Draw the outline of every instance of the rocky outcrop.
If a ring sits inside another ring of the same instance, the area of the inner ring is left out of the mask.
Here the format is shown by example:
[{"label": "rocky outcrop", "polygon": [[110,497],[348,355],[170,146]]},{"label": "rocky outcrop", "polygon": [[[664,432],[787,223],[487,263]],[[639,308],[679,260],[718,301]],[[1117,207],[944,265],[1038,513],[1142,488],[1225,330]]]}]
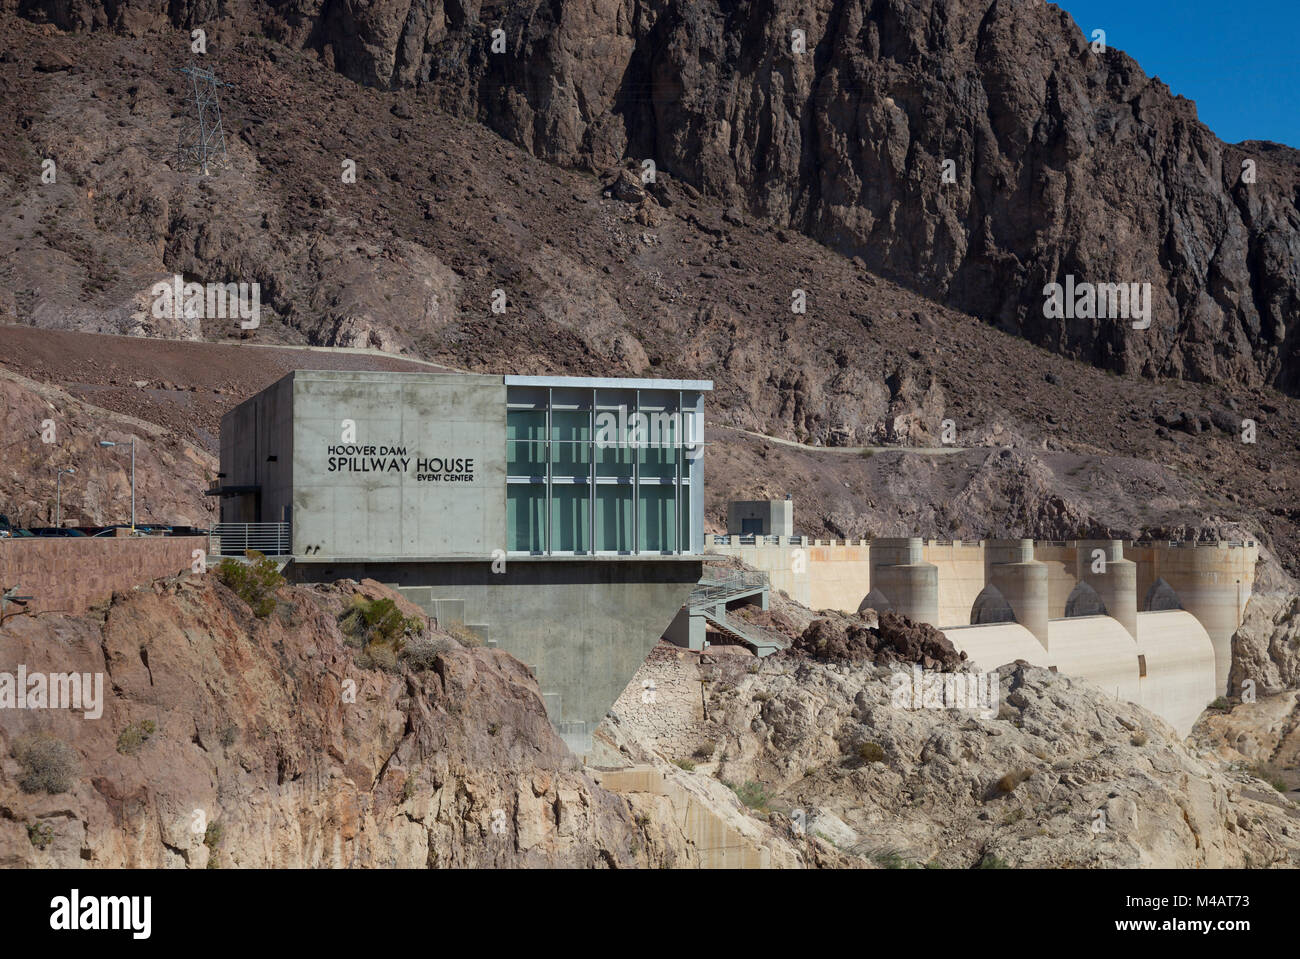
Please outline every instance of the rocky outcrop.
[{"label": "rocky outcrop", "polygon": [[1300,681],[1300,597],[1292,591],[1282,592],[1257,593],[1250,598],[1245,611],[1243,622],[1234,635],[1232,647],[1233,662],[1229,680],[1229,689],[1240,695],[1246,681],[1253,681],[1255,695],[1268,695],[1295,688]]},{"label": "rocky outcrop", "polygon": [[[205,502],[195,495],[217,471],[217,457],[166,429],[134,417],[118,415],[73,397],[60,389],[0,369],[0,510],[17,526],[50,526],[59,517],[65,525],[103,525],[129,522],[132,501],[131,437],[137,438],[135,499],[139,520],[206,527],[215,519],[215,501]],[[101,439],[123,444],[113,449],[98,446]],[[58,471],[71,467],[75,471],[58,476]]]},{"label": "rocky outcrop", "polygon": [[[825,0],[720,6],[683,0],[530,0],[508,4],[470,0],[423,0],[357,7],[309,3],[290,16],[256,2],[236,6],[211,28],[217,36],[257,27],[290,44],[314,48],[341,73],[371,87],[427,86],[440,106],[480,120],[536,154],[560,163],[603,169],[627,157],[645,161],[748,214],[802,230],[869,268],[1052,349],[1114,369],[1213,381],[1274,382],[1297,389],[1294,334],[1300,288],[1300,153],[1269,142],[1225,145],[1197,120],[1194,104],[1176,96],[1118,49],[1103,49],[1058,7],[1014,0]],[[1045,316],[1043,287],[1070,275],[1080,282],[1151,284],[1151,327],[1135,331],[1128,320]],[[209,10],[200,4],[38,3],[23,12],[71,28],[203,25]]]},{"label": "rocky outcrop", "polygon": [[835,662],[893,662],[916,663],[927,669],[953,670],[966,660],[966,654],[956,649],[943,633],[928,624],[913,622],[892,611],[881,612],[876,623],[860,615],[849,616],[828,611],[796,636],[781,655],[798,660],[807,658]]},{"label": "rocky outcrop", "polygon": [[[1219,756],[1207,745],[1190,748],[1161,720],[1134,704],[1112,699],[1091,685],[1019,662],[998,669],[998,713],[906,707],[893,696],[899,664],[802,660],[793,668],[781,658],[706,666],[688,656],[657,662],[660,684],[668,666],[708,685],[707,716],[699,716],[685,735],[657,716],[643,728],[643,716],[618,711],[602,730],[618,740],[643,742],[664,766],[677,757],[696,757],[689,772],[677,767],[676,774],[731,784],[755,817],[800,849],[806,862],[814,848],[866,866],[1004,867],[1255,867],[1300,865],[1300,808],[1230,755]],[[692,710],[694,702],[669,696],[659,700],[658,710]],[[628,762],[647,758],[626,749]]]},{"label": "rocky outcrop", "polygon": [[[0,714],[0,865],[106,867],[319,866],[625,866],[658,864],[624,800],[594,785],[551,728],[531,673],[500,650],[464,648],[448,637],[426,631],[428,659],[364,668],[339,629],[338,615],[356,594],[356,584],[281,588],[275,613],[259,621],[241,599],[209,577],[180,577],[117,596],[97,617],[12,617],[1,628],[8,669],[102,674],[104,699],[98,719],[69,710],[5,709]],[[28,791],[36,771],[67,771],[65,789]],[[360,592],[374,598],[392,594],[370,582]],[[31,742],[62,744],[33,754]],[[56,769],[48,756],[68,760]]]}]

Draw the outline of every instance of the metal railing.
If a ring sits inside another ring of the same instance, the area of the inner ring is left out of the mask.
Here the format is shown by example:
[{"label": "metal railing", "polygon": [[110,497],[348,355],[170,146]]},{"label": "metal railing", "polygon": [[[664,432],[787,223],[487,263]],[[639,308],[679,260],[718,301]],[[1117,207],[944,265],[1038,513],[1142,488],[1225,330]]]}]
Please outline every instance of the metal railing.
[{"label": "metal railing", "polygon": [[690,606],[713,605],[721,603],[734,596],[745,595],[770,586],[767,572],[744,570],[732,570],[725,573],[707,573],[691,592],[689,602]]},{"label": "metal railing", "polygon": [[788,644],[784,639],[762,628],[727,617],[721,617],[706,608],[701,615],[716,628],[751,646],[757,655],[765,656],[780,649],[786,648]]},{"label": "metal railing", "polygon": [[291,523],[225,523],[214,525],[209,533],[209,555],[242,556],[249,550],[256,550],[268,556],[284,556],[292,552]]},{"label": "metal railing", "polygon": [[[736,537],[738,545],[778,545],[779,537],[774,535],[756,534],[746,534]],[[793,546],[812,545],[813,539],[802,536],[791,536],[785,538],[785,545]],[[712,545],[731,545],[733,538],[732,534],[712,534]]]}]

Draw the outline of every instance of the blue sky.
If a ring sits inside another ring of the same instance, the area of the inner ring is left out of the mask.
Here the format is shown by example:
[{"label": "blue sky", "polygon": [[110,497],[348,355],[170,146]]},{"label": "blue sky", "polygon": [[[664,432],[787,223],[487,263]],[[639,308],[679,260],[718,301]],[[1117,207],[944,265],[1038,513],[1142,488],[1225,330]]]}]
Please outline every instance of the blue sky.
[{"label": "blue sky", "polygon": [[1300,0],[1053,0],[1073,16],[1087,38],[1095,28],[1105,29],[1107,45],[1120,48],[1134,58],[1148,75],[1159,77],[1174,93],[1196,101],[1199,118],[1223,141],[1233,143],[1248,139],[1272,140],[1300,149]]}]

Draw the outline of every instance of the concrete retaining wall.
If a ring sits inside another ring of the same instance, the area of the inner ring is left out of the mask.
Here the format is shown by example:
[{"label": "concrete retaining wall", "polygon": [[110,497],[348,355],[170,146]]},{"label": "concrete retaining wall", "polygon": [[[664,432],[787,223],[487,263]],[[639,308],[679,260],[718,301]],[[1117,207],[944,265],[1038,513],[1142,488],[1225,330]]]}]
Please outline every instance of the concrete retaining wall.
[{"label": "concrete retaining wall", "polygon": [[534,670],[552,723],[576,753],[583,754],[590,750],[590,736],[677,614],[702,576],[702,562],[695,560],[553,560],[510,560],[502,573],[493,573],[491,563],[455,562],[309,563],[297,560],[286,569],[286,575],[300,581],[327,582],[342,578],[372,578],[392,586],[436,616],[451,607],[462,610],[463,623],[491,644],[505,650]]},{"label": "concrete retaining wall", "polygon": [[105,537],[32,538],[0,539],[0,590],[19,586],[18,594],[36,597],[24,609],[33,612],[51,612],[84,613],[91,605],[108,600],[115,591],[123,591],[161,577],[174,575],[192,566],[194,549],[206,552],[206,537]]}]

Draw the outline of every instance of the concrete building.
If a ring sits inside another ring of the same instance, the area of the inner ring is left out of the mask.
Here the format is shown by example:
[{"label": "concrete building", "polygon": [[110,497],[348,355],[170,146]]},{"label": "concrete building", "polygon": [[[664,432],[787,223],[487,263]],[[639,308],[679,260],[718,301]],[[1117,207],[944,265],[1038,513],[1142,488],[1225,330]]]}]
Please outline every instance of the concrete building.
[{"label": "concrete building", "polygon": [[837,543],[800,537],[715,536],[709,551],[738,557],[769,575],[771,588],[815,609],[891,609],[941,629],[955,645],[986,670],[1020,658],[1094,683],[1113,695],[1142,704],[1170,722],[1184,736],[1208,703],[1228,691],[1232,636],[1241,623],[1251,593],[1258,550],[1254,543],[1126,543],[1116,540],[1037,543],[1032,540],[945,542],[908,538]]},{"label": "concrete building", "polygon": [[576,751],[585,752],[593,730],[701,578],[703,542],[702,438],[704,381],[320,371],[295,371],[229,412],[222,421],[220,497],[223,538],[233,539],[254,524],[277,524],[288,577],[307,582],[369,577],[397,587],[444,625],[458,626],[511,653],[535,669],[552,721]]},{"label": "concrete building", "polygon": [[728,504],[728,532],[741,535],[788,536],[793,535],[793,502],[789,499],[784,500],[733,501]]}]

